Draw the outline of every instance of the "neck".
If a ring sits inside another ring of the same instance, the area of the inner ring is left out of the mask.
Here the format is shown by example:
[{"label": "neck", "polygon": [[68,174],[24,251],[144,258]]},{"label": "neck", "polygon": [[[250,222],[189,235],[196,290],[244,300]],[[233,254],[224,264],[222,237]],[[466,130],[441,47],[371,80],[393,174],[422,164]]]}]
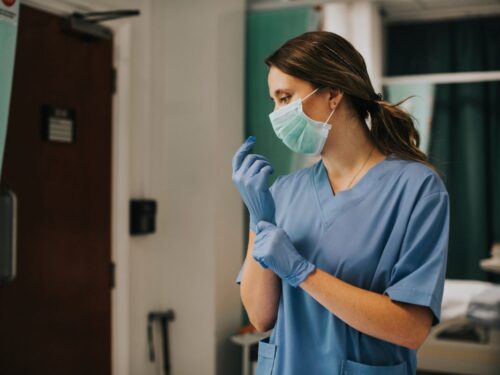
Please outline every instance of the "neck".
[{"label": "neck", "polygon": [[[370,138],[369,131],[363,122],[356,118],[336,118],[324,147],[321,157],[330,177],[340,181],[353,176],[366,161],[366,163],[362,170],[366,170],[385,157],[374,145]],[[364,172],[360,170],[360,175]],[[367,161],[368,156],[370,160]]]}]

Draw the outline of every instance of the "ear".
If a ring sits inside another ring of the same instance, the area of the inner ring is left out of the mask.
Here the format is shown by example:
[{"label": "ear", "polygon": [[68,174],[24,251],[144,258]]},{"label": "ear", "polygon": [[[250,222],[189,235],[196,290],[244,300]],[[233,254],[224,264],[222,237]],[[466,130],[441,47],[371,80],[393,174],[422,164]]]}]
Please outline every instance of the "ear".
[{"label": "ear", "polygon": [[343,93],[340,89],[334,88],[330,88],[328,89],[329,99],[329,105],[331,110],[332,110],[337,107],[340,103],[343,97]]}]

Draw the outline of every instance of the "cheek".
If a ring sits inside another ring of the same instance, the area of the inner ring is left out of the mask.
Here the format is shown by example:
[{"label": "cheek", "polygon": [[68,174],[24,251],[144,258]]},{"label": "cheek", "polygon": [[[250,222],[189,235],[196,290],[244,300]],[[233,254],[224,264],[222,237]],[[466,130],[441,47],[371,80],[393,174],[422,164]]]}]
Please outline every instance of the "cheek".
[{"label": "cheek", "polygon": [[329,107],[327,106],[323,103],[314,103],[310,102],[312,103],[303,103],[303,110],[307,116],[308,116],[314,120],[322,122],[326,120],[329,114],[330,114]]}]

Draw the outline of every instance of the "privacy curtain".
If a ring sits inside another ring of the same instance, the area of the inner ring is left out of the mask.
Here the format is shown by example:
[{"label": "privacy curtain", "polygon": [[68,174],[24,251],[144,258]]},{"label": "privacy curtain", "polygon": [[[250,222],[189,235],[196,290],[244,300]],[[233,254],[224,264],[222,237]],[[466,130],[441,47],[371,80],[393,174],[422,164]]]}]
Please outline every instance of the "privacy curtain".
[{"label": "privacy curtain", "polygon": [[[277,176],[290,173],[297,163],[295,157],[290,150],[286,148],[276,136],[272,128],[268,115],[273,111],[274,105],[270,97],[267,81],[268,69],[264,62],[265,58],[288,40],[305,32],[317,30],[319,26],[320,12],[310,7],[293,7],[288,9],[270,10],[262,10],[248,11],[246,19],[245,104],[245,129],[246,136],[252,135],[256,136],[256,143],[251,152],[264,155],[273,164],[274,172],[269,181],[271,185]],[[245,245],[248,241],[248,215],[247,213],[244,231]],[[248,323],[248,317],[243,309],[243,324]]]},{"label": "privacy curtain", "polygon": [[274,181],[276,176],[290,173],[294,165],[294,155],[275,135],[268,117],[269,113],[273,111],[274,105],[270,98],[267,80],[268,69],[264,62],[265,58],[288,40],[307,31],[317,30],[319,26],[319,12],[311,7],[294,7],[293,8],[265,11],[250,11],[247,15],[246,46],[246,108],[245,112],[246,136],[255,135],[257,139],[253,152],[266,156],[272,164],[275,172],[271,177],[270,182]]},{"label": "privacy curtain", "polygon": [[[481,270],[479,266],[480,260],[489,257],[493,242],[500,242],[500,81],[488,82],[445,84],[436,85],[430,135],[429,159],[443,174],[444,180],[450,195],[450,238],[447,271],[447,278],[474,279],[500,282],[500,276]],[[401,75],[500,70],[500,50],[498,40],[500,33],[500,16],[460,20],[394,24],[388,26],[387,64],[387,76]]]}]

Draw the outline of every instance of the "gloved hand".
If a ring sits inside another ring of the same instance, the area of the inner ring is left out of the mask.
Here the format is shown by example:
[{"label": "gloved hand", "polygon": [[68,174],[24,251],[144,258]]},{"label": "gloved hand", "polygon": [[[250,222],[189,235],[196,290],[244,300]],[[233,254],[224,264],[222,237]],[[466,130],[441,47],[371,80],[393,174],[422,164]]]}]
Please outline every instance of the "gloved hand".
[{"label": "gloved hand", "polygon": [[257,230],[252,253],[253,258],[260,263],[262,267],[269,268],[284,280],[294,287],[296,287],[304,281],[311,272],[313,272],[316,266],[300,255],[284,230],[270,223],[261,220],[257,225]]},{"label": "gloved hand", "polygon": [[250,213],[250,226],[253,231],[256,231],[256,226],[259,221],[263,220],[274,223],[275,221],[275,203],[268,186],[267,178],[274,170],[267,159],[261,155],[249,153],[255,142],[255,136],[250,136],[240,147],[235,154],[232,161],[232,179]]}]

